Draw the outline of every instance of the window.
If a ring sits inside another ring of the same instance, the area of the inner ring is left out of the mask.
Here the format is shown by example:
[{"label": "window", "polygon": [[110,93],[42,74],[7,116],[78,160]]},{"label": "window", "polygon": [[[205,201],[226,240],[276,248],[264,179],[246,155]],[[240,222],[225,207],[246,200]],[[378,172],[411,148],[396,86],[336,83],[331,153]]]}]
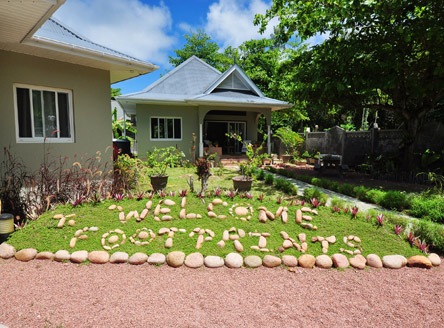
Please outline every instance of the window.
[{"label": "window", "polygon": [[151,139],[156,139],[181,140],[181,124],[182,118],[169,118],[151,117]]},{"label": "window", "polygon": [[72,92],[67,90],[39,87],[24,85],[14,85],[14,91],[16,110],[16,120],[17,142],[42,142],[46,139],[47,142],[73,142],[74,138],[72,108]]}]

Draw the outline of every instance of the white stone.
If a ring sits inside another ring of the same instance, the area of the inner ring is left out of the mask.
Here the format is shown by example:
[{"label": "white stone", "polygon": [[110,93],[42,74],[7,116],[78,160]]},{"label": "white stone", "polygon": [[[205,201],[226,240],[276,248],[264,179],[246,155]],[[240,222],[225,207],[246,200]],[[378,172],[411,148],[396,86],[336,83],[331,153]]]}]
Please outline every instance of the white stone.
[{"label": "white stone", "polygon": [[112,254],[109,261],[111,263],[126,263],[128,260],[129,256],[127,253],[123,252],[116,252]]},{"label": "white stone", "polygon": [[71,262],[78,263],[82,263],[86,261],[88,257],[88,253],[86,250],[82,250],[80,251],[76,251],[71,254],[70,258]]},{"label": "white stone", "polygon": [[242,267],[243,261],[243,260],[242,256],[236,253],[229,253],[225,258],[225,265],[230,268],[238,268]]},{"label": "white stone", "polygon": [[205,256],[204,262],[205,266],[209,268],[216,268],[224,266],[224,260],[222,257],[216,256],[207,256],[206,258]]},{"label": "white stone", "polygon": [[166,256],[164,254],[158,253],[152,253],[148,258],[147,263],[156,265],[164,264],[166,260]]},{"label": "white stone", "polygon": [[58,262],[65,261],[69,261],[71,256],[69,252],[66,250],[58,250],[54,255],[54,260]]}]

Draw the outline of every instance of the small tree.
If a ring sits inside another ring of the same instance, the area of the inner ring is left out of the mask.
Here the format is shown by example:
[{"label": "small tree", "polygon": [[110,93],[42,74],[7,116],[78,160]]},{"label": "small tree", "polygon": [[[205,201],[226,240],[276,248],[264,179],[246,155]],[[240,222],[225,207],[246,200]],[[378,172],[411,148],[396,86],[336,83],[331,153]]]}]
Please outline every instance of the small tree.
[{"label": "small tree", "polygon": [[288,155],[292,155],[295,160],[298,156],[299,156],[304,139],[300,137],[298,133],[293,131],[291,128],[287,127],[280,127],[276,132],[274,136],[279,138],[286,148],[286,154]]}]

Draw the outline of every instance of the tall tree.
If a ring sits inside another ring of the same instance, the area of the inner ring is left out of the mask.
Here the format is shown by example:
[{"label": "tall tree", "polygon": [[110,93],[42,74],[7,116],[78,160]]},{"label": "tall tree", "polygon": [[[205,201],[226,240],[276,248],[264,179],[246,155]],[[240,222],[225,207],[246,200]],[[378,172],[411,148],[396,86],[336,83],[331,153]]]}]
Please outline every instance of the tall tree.
[{"label": "tall tree", "polygon": [[294,61],[300,68],[297,79],[303,82],[298,92],[299,96],[309,102],[326,106],[342,106],[355,109],[370,108],[393,112],[404,122],[405,133],[404,144],[404,162],[408,169],[412,168],[413,160],[413,145],[421,121],[437,104],[444,95],[444,3],[440,0],[394,0],[388,1],[366,0],[332,0],[314,1],[296,0],[292,1],[274,0],[271,8],[263,15],[257,15],[255,21],[264,30],[271,18],[278,17],[280,22],[276,30],[277,41],[285,42],[295,34],[305,40],[320,33],[326,33],[329,37],[322,44],[314,46]]},{"label": "tall tree", "polygon": [[196,33],[187,34],[184,36],[187,41],[182,49],[174,50],[176,57],[169,56],[169,62],[176,67],[194,55],[198,57],[210,65],[221,71],[224,71],[232,65],[233,61],[228,57],[219,51],[220,47],[202,30],[198,29]]}]

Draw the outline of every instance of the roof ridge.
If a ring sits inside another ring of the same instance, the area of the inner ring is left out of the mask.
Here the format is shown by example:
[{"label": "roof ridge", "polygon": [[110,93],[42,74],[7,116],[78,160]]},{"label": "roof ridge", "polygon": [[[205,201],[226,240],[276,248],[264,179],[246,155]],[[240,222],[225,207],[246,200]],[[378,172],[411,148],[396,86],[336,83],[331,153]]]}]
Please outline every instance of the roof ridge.
[{"label": "roof ridge", "polygon": [[140,92],[148,92],[161,83],[182,69],[194,60],[196,60],[204,64],[219,74],[222,75],[222,73],[195,55],[193,55],[179,65],[177,66],[159,79],[153,83],[149,85],[144,89]]},{"label": "roof ridge", "polygon": [[86,37],[75,31],[70,27],[69,27],[60,21],[54,18],[55,17],[50,17],[48,20],[52,21],[66,31],[76,37],[84,41],[89,43],[103,48],[116,53],[122,56],[131,58],[134,60],[141,61],[139,62],[144,62],[144,61],[138,58],[129,55],[124,53],[108,47],[90,40]]}]

